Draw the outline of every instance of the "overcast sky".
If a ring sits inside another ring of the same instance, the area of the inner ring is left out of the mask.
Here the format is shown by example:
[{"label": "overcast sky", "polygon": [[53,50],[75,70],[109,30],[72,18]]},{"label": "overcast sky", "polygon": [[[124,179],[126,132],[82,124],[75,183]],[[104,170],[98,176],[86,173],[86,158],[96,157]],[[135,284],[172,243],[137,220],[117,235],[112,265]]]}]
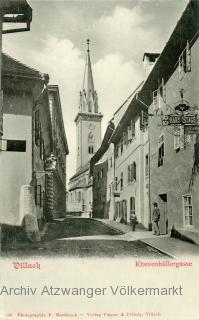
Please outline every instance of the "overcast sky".
[{"label": "overcast sky", "polygon": [[82,87],[86,53],[86,40],[89,35],[90,41],[91,57],[95,87],[97,91],[99,100],[99,107],[104,116],[102,124],[102,132],[104,133],[107,124],[116,110],[143,79],[144,72],[142,62],[143,52],[161,52],[188,2],[187,0],[161,0],[157,1],[149,0],[142,1],[130,0],[113,1],[109,0],[71,1],[27,0],[33,10],[33,19],[30,32],[8,35],[3,35],[3,51],[22,62],[42,72],[48,73],[50,77],[50,84],[59,84],[65,127],[70,153],[68,157],[67,174],[69,179],[75,172],[76,146],[76,135],[74,119],[78,111],[79,93]]}]

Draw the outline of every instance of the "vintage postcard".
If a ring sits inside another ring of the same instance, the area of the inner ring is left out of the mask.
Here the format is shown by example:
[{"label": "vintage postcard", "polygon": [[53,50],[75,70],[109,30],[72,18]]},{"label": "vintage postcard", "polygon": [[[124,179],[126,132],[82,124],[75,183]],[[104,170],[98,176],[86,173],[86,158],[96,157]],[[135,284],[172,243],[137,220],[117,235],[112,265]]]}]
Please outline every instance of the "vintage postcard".
[{"label": "vintage postcard", "polygon": [[134,320],[199,320],[198,294],[199,288],[199,66],[199,0],[0,0],[0,236],[0,319],[25,320],[29,319],[76,320],[121,320],[125,319]]}]

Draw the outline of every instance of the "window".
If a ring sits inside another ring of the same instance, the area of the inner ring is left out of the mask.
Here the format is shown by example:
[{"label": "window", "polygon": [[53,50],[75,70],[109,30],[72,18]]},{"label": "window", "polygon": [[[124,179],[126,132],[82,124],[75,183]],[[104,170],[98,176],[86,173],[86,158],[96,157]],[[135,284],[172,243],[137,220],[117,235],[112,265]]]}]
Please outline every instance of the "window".
[{"label": "window", "polygon": [[121,153],[122,155],[123,151],[123,136],[120,141]]},{"label": "window", "polygon": [[123,190],[123,172],[121,172],[120,186],[120,189]]},{"label": "window", "polygon": [[78,202],[81,202],[81,191],[79,191],[78,196]]},{"label": "window", "polygon": [[89,146],[88,149],[88,153],[90,154],[94,154],[94,147],[93,146]]},{"label": "window", "polygon": [[115,177],[115,189],[117,192],[118,183],[118,179],[119,178]]},{"label": "window", "polygon": [[46,202],[46,195],[45,191],[42,191],[41,196],[41,207],[43,207],[44,209]]},{"label": "window", "polygon": [[112,156],[110,159],[110,168],[112,168]]},{"label": "window", "polygon": [[184,216],[184,220],[185,226],[192,226],[193,224],[193,212],[192,203],[192,199],[191,195],[187,195],[183,196],[183,206]]},{"label": "window", "polygon": [[38,147],[39,146],[40,140],[40,121],[39,110],[36,110],[35,115],[35,143]]},{"label": "window", "polygon": [[45,151],[44,142],[42,137],[42,133],[40,139],[40,159],[43,160],[45,159]]},{"label": "window", "polygon": [[38,206],[42,207],[42,196],[41,185],[35,185],[35,202],[36,206]]},{"label": "window", "polygon": [[145,130],[148,126],[148,114],[146,112],[142,111],[141,110],[140,119],[140,128],[141,130]]},{"label": "window", "polygon": [[130,123],[130,124],[127,128],[127,138],[130,143],[135,136],[135,123],[132,119]]},{"label": "window", "polygon": [[191,70],[191,52],[188,40],[185,48],[179,57],[179,80],[182,80],[186,72],[190,72]]},{"label": "window", "polygon": [[125,131],[123,133],[123,144],[126,145],[128,144],[128,133],[129,132]]},{"label": "window", "polygon": [[6,150],[8,151],[17,152],[26,152],[26,141],[24,140],[7,140],[7,146]]},{"label": "window", "polygon": [[145,176],[148,176],[149,174],[149,158],[148,153],[145,157]]},{"label": "window", "polygon": [[130,212],[134,213],[135,215],[135,197],[130,197]]},{"label": "window", "polygon": [[164,136],[162,135],[159,140],[159,144],[158,155],[158,167],[162,166],[163,164],[163,160],[165,152],[164,147]]},{"label": "window", "polygon": [[156,114],[162,107],[163,103],[166,103],[166,88],[164,83],[164,79],[162,77],[162,81],[161,84],[158,88],[158,89],[153,92],[153,110]]},{"label": "window", "polygon": [[94,143],[95,142],[94,135],[92,132],[89,132],[88,139],[88,143]]},{"label": "window", "polygon": [[118,142],[115,146],[115,157],[116,159],[119,155],[119,146]]},{"label": "window", "polygon": [[131,182],[136,181],[136,164],[134,161],[132,164],[128,165],[128,182]]},{"label": "window", "polygon": [[175,126],[174,131],[174,151],[175,149],[177,153],[179,150],[184,148],[184,127],[182,126]]},{"label": "window", "polygon": [[132,125],[128,126],[127,133],[128,131],[128,136],[127,134],[128,138],[128,141],[131,141],[132,139],[132,131],[131,126]]}]

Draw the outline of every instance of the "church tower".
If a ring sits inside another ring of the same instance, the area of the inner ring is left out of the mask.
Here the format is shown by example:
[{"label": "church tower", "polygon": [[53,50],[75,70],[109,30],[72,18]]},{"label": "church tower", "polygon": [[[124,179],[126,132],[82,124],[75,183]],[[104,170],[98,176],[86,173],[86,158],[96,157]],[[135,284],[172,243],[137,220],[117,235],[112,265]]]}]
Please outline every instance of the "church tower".
[{"label": "church tower", "polygon": [[99,111],[98,104],[98,100],[97,93],[94,87],[94,83],[93,79],[91,63],[90,56],[90,49],[89,47],[90,41],[88,38],[87,43],[87,53],[83,84],[82,92],[81,90],[80,94],[80,98],[79,107],[78,113],[75,119],[76,126],[77,148],[76,153],[77,151],[77,170],[86,164],[101,145],[101,121],[103,116]]}]

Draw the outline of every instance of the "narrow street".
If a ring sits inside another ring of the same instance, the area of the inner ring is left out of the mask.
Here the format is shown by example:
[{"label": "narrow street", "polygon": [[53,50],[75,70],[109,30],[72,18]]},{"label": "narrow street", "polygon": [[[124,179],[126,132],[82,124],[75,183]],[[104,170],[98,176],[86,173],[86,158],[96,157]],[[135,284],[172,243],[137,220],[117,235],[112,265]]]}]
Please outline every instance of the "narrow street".
[{"label": "narrow street", "polygon": [[146,257],[157,258],[157,259],[166,257],[166,255],[143,242],[138,240],[129,239],[126,233],[115,229],[104,224],[103,222],[85,218],[64,218],[66,219],[55,220],[51,223],[48,224],[47,229],[40,243],[31,243],[26,240],[22,236],[17,238],[14,243],[8,243],[2,247],[2,256],[46,256],[50,257],[59,256],[90,257]]}]

